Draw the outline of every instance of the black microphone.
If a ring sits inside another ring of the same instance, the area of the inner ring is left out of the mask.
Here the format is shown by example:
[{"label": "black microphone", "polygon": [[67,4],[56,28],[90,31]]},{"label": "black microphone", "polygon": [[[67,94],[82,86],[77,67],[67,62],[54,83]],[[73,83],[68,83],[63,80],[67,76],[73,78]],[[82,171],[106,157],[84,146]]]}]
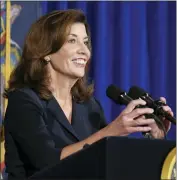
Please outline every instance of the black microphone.
[{"label": "black microphone", "polygon": [[121,89],[116,87],[116,86],[112,84],[110,85],[109,85],[106,91],[106,95],[117,104],[124,105],[128,105],[133,99],[129,97],[126,93],[127,92],[125,92]]},{"label": "black microphone", "polygon": [[[124,105],[128,105],[133,99],[125,92],[121,89],[112,84],[113,85],[108,86],[107,90],[106,91],[106,95],[117,104]],[[144,114],[144,115],[146,119],[151,118],[153,118],[158,124],[162,124],[160,119],[154,114]],[[142,134],[147,138],[153,138],[150,133],[151,132],[143,132]],[[144,108],[148,106],[145,105],[139,105],[134,108]],[[163,130],[164,132],[165,135],[165,130]]]},{"label": "black microphone", "polygon": [[[132,101],[134,100],[128,95],[127,94],[126,92],[112,84],[108,86],[106,91],[106,95],[117,104],[123,105],[127,105]],[[143,105],[139,105],[134,108],[144,108],[149,106]],[[147,115],[149,115],[148,113]]]},{"label": "black microphone", "polygon": [[145,101],[146,101],[148,107],[152,108],[154,109],[154,113],[155,115],[164,117],[174,124],[176,125],[176,119],[173,117],[167,112],[163,110],[162,106],[166,104],[160,101],[161,100],[156,101],[144,90],[143,89],[136,86],[132,86],[129,91],[128,94],[132,99],[136,99],[140,98],[144,100]]}]

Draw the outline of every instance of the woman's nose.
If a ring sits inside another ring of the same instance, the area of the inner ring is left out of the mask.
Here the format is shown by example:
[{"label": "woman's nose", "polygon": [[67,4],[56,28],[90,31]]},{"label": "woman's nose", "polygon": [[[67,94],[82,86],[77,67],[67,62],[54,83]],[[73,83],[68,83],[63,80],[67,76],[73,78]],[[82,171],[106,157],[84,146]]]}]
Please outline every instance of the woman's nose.
[{"label": "woman's nose", "polygon": [[88,55],[89,54],[89,50],[87,46],[83,43],[79,43],[78,53],[84,55]]},{"label": "woman's nose", "polygon": [[79,48],[78,53],[81,54],[85,55],[86,54],[84,50],[80,49]]}]

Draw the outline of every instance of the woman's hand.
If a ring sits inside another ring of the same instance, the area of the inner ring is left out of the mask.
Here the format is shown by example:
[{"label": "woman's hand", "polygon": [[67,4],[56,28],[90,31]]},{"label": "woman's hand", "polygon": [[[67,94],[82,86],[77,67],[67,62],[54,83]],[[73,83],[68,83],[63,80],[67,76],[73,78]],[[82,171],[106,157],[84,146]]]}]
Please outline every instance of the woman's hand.
[{"label": "woman's hand", "polygon": [[106,135],[109,136],[124,136],[128,135],[132,133],[139,132],[147,132],[152,130],[150,125],[155,123],[154,119],[145,119],[143,115],[145,114],[149,114],[153,113],[153,109],[149,108],[137,108],[135,109],[136,106],[141,105],[145,105],[146,103],[146,102],[140,99],[138,99],[130,102],[128,105],[117,118],[106,127]]},{"label": "woman's hand", "polygon": [[[155,122],[150,125],[151,129],[151,134],[154,138],[158,138],[159,139],[164,138],[165,135],[163,130],[162,129],[158,127],[158,126]],[[166,133],[170,130],[171,124],[171,123],[168,119],[164,118],[161,119],[161,120],[164,125]],[[163,106],[164,111],[168,112],[172,117],[174,115],[170,107],[165,105],[166,106]],[[160,100],[166,104],[166,99],[164,97],[160,97]]]}]

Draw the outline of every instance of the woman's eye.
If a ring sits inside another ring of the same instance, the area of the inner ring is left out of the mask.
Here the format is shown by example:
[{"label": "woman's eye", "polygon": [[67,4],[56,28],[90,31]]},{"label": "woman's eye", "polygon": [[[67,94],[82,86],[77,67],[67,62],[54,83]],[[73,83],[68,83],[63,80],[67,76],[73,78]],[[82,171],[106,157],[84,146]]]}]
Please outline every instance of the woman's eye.
[{"label": "woman's eye", "polygon": [[76,39],[71,39],[67,41],[70,43],[75,43],[76,41]]},{"label": "woman's eye", "polygon": [[88,46],[89,45],[89,41],[85,41],[84,44]]}]

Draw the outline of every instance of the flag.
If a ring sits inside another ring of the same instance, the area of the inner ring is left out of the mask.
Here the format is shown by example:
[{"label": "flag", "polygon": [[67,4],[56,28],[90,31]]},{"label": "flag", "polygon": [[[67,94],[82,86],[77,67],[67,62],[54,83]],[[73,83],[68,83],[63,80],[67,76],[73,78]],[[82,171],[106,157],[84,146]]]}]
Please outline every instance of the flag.
[{"label": "flag", "polygon": [[4,167],[4,152],[5,152],[4,148],[3,123],[4,115],[7,104],[7,100],[5,100],[2,96],[4,89],[4,88],[8,87],[8,82],[10,74],[13,69],[19,60],[21,56],[21,49],[17,43],[11,38],[11,27],[13,23],[20,13],[21,9],[21,6],[14,4],[16,5],[11,5],[11,1],[1,1],[0,18],[1,18],[0,35],[0,64],[1,68],[0,75],[0,84],[1,90],[0,88],[1,95],[0,102],[1,100],[0,107],[0,123],[1,143],[1,169],[1,173]]}]

